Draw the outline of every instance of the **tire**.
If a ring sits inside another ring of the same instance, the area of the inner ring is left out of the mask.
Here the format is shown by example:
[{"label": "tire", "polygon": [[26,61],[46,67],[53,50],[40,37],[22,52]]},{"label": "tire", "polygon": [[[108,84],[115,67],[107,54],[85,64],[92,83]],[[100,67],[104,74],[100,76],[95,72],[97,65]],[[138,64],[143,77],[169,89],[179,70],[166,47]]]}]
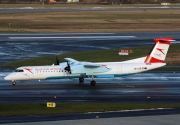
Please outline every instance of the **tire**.
[{"label": "tire", "polygon": [[90,86],[95,86],[96,85],[96,81],[94,80],[92,80],[90,84],[92,85]]},{"label": "tire", "polygon": [[13,86],[16,85],[16,81],[12,81],[12,84]]},{"label": "tire", "polygon": [[82,83],[84,82],[84,78],[79,78],[79,82]]}]

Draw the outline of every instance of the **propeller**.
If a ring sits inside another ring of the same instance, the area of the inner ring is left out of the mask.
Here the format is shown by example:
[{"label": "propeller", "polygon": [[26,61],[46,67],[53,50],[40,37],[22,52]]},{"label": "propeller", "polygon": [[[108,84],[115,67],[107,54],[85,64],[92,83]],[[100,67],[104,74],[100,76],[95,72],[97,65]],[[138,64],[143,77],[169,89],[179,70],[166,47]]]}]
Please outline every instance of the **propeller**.
[{"label": "propeller", "polygon": [[56,61],[55,65],[59,65],[59,60],[56,55]]},{"label": "propeller", "polygon": [[69,62],[67,60],[67,65],[64,69],[70,73],[71,75],[71,70]]}]

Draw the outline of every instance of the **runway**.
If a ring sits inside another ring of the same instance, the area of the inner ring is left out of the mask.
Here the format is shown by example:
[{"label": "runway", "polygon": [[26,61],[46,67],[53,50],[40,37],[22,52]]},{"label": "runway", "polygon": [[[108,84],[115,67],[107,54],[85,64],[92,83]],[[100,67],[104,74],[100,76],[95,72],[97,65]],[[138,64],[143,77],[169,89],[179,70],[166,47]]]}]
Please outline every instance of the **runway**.
[{"label": "runway", "polygon": [[[95,79],[98,84],[94,87],[90,86],[90,79],[85,79],[84,84],[79,84],[78,79],[53,80],[33,81],[17,81],[16,86],[12,86],[11,83],[3,80],[4,76],[5,76],[14,70],[12,69],[4,68],[0,70],[0,103],[45,103],[48,101],[52,101],[58,103],[87,103],[85,102],[94,103],[180,103],[180,72],[169,71],[163,72],[149,72],[111,79]],[[179,32],[155,32],[153,33],[76,33],[68,34],[64,33],[58,34],[0,34],[0,56],[1,60],[0,65],[6,62],[15,60],[28,58],[48,55],[52,55],[68,53],[89,51],[98,50],[113,49],[115,48],[120,49],[143,46],[151,46],[154,44],[153,39],[157,37],[173,37],[179,44],[180,37]],[[62,115],[52,116],[47,116],[45,120],[43,116],[6,117],[1,117],[1,123],[28,122],[36,121],[56,120]],[[70,119],[91,118],[97,114],[88,115],[80,114],[74,114],[71,116],[64,115],[61,120],[63,120],[68,117]],[[108,117],[131,116],[132,112],[123,114],[119,113],[115,114],[107,114],[103,117]],[[179,114],[179,109],[169,109],[166,114]],[[163,114],[167,110],[160,110],[151,115]],[[150,112],[144,112],[140,115],[148,115]],[[139,111],[133,115],[138,116]]]},{"label": "runway", "polygon": [[[0,92],[1,102],[5,103],[6,102],[32,102],[36,103],[49,101],[54,100],[54,97],[55,96],[59,97],[55,99],[58,103],[81,102],[130,102],[137,101],[142,102],[147,101],[147,97],[153,97],[150,99],[155,101],[153,102],[177,102],[180,94],[179,89],[180,88],[179,81],[180,81],[179,72],[174,73],[173,71],[167,72],[150,72],[132,75],[130,76],[111,79],[96,79],[97,85],[96,87],[91,87],[89,84],[91,79],[85,79],[85,84],[79,84],[78,79],[53,80],[35,81],[21,81],[17,82],[17,86],[11,86],[11,83],[3,80],[4,76],[13,71],[13,69],[0,69]],[[0,48],[1,46],[0,52],[1,64],[9,61],[40,56],[56,54],[60,54],[78,52],[97,50],[101,50],[119,48],[125,48],[141,46],[149,46],[154,44],[153,39],[157,37],[173,37],[178,44],[180,37],[179,32],[156,32],[154,33],[74,33],[66,34],[68,33],[52,34],[0,34]],[[24,98],[30,98],[27,100]]]},{"label": "runway", "polygon": [[14,103],[18,102],[31,103],[45,103],[48,101],[54,101],[58,103],[82,103],[86,102],[97,103],[107,103],[109,102],[114,103],[118,102],[119,103],[137,103],[141,102],[145,103],[146,101],[157,103],[180,103],[180,72],[172,72],[174,71],[166,72],[150,72],[137,74],[129,76],[116,78],[112,79],[95,79],[98,84],[94,87],[90,86],[90,79],[85,79],[85,82],[82,84],[79,83],[78,79],[53,80],[33,81],[17,81],[16,86],[12,86],[10,81],[3,81],[3,77],[12,71],[8,70],[2,71],[1,69],[0,75],[1,73],[0,82],[0,103]]},{"label": "runway", "polygon": [[[156,125],[158,122],[158,125],[165,125],[163,124],[170,125],[176,125],[178,124],[180,120],[179,119],[180,109],[176,108],[178,109],[159,109],[139,110],[124,111],[108,112],[102,112],[86,113],[66,114],[61,114],[43,115],[39,115],[19,116],[0,117],[0,124],[6,123],[4,124],[10,123],[14,125],[18,124],[29,125],[33,124],[44,125],[55,124],[60,125],[58,124],[69,125],[82,125],[87,124],[85,125],[90,125],[94,124],[97,125],[97,123],[105,125],[113,124],[114,125],[120,124],[121,122],[125,125],[133,125],[135,121],[139,121],[135,123],[141,123],[142,125],[142,119],[136,120],[141,117],[142,117],[147,120],[143,125]],[[131,117],[131,121],[127,120]],[[95,118],[98,116],[100,118]],[[152,120],[152,117],[156,117],[154,118]]]},{"label": "runway", "polygon": [[[0,69],[0,103],[45,103],[48,101],[52,101],[58,103],[84,103],[88,102],[93,103],[164,103],[180,103],[180,72],[168,71],[170,72],[150,72],[132,75],[132,76],[123,77],[112,79],[96,79],[97,84],[94,88],[89,85],[90,79],[86,79],[84,84],[79,84],[77,79],[40,81],[19,81],[16,86],[12,86],[11,83],[3,80],[4,76],[13,71],[10,69]],[[141,46],[148,46],[154,44],[153,39],[156,37],[172,37],[179,42],[180,38],[179,32],[167,32],[135,33],[74,33],[68,34],[64,33],[58,34],[0,34],[0,59],[1,57],[0,65],[10,61],[23,59],[27,58],[68,53],[112,49],[116,48],[118,49],[122,49]],[[97,115],[101,118],[128,117],[152,115],[180,114],[180,109],[164,109],[162,110],[132,111],[101,113],[87,113],[75,114],[53,115],[34,115],[15,117],[17,116],[4,117],[0,117],[0,124],[5,123],[10,123],[46,121],[44,124],[50,124],[47,121],[58,120],[92,119],[94,119]],[[0,14],[25,13],[63,12],[102,11],[130,11],[163,10],[173,10],[175,11],[180,9],[179,7],[166,7],[154,7],[146,8],[148,7],[134,8],[106,8],[102,7],[82,8],[53,8],[47,9],[27,7],[15,9],[14,8],[8,9],[4,9],[0,8]],[[102,119],[106,124],[109,123],[120,124],[119,119],[113,119],[113,122],[106,119]],[[172,119],[179,116],[173,116],[173,118],[170,117],[161,119],[163,120],[167,119],[173,123],[180,123],[176,120]],[[123,122],[122,124],[129,123],[126,121],[134,121],[131,119]],[[92,121],[86,121],[83,123],[92,123]],[[78,125],[83,121],[79,121]],[[157,123],[162,123],[158,121]]]},{"label": "runway", "polygon": [[[176,103],[180,103],[180,72],[175,72],[171,71],[167,72],[150,72],[137,74],[129,76],[112,79],[96,79],[98,85],[94,86],[89,86],[90,79],[86,79],[84,84],[78,84],[78,79],[62,80],[46,80],[40,82],[36,81],[25,81],[17,82],[17,86],[12,86],[10,82],[5,82],[2,78],[12,70],[8,70],[0,71],[0,103],[35,103],[46,104],[46,102],[67,103],[163,103],[167,104]],[[180,108],[164,109],[159,109],[142,110],[126,111],[107,112],[87,113],[63,114],[49,115],[39,115],[17,116],[0,117],[0,123],[16,123],[21,124],[19,123],[36,122],[39,124],[52,123],[47,121],[57,121],[57,123],[70,124],[72,120],[78,120],[76,124],[80,124],[82,121],[82,119],[94,119],[95,121],[96,116],[100,117],[102,122],[102,118],[108,122],[105,123],[111,123],[110,118],[118,118],[114,123],[120,123],[121,119],[133,117],[131,121],[134,121],[139,117],[143,116],[154,117],[156,116],[159,119],[153,122],[157,123],[161,123],[164,119],[160,120],[159,115],[163,115],[162,117],[166,117],[164,115],[169,115],[170,118],[172,114],[180,114]],[[168,120],[172,123],[177,123],[178,121],[176,118],[175,121]],[[174,118],[178,117],[178,115],[175,115]],[[125,120],[125,124],[129,122]],[[87,123],[89,124],[93,122],[92,121]],[[142,123],[142,120],[138,121]],[[151,124],[151,121],[147,122]]]},{"label": "runway", "polygon": [[118,7],[100,7],[96,6],[98,7],[81,8],[35,8],[31,7],[15,8],[7,8],[9,9],[4,8],[0,8],[0,13],[3,14],[20,13],[36,13],[53,12],[79,12],[84,11],[82,12],[87,11],[116,11],[114,10],[123,11],[132,11],[143,10],[141,11],[148,10],[173,10],[175,11],[180,9],[180,7],[168,7],[164,6],[160,7],[134,7],[136,8],[130,7],[120,7],[122,6]]},{"label": "runway", "polygon": [[180,37],[179,32],[153,32],[151,33],[73,33],[67,34],[69,33],[49,34],[0,34],[0,59],[1,57],[0,65],[1,65],[6,62],[28,58],[43,56],[48,55],[52,55],[68,53],[79,52],[98,50],[117,49],[122,49],[141,46],[151,46],[154,44],[153,39],[159,37],[173,37],[176,41],[177,44],[180,40]]}]

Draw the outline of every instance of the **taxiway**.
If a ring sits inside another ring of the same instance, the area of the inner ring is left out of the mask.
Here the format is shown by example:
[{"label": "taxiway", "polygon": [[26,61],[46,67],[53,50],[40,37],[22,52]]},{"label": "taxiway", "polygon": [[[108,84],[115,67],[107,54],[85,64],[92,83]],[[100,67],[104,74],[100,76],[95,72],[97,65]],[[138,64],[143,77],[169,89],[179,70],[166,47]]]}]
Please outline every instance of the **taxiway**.
[{"label": "taxiway", "polygon": [[[148,103],[180,103],[180,72],[169,71],[167,72],[150,72],[137,74],[129,76],[112,79],[97,79],[97,86],[93,87],[89,85],[90,79],[86,79],[84,84],[79,84],[77,79],[62,80],[32,81],[19,81],[16,86],[12,86],[11,83],[3,80],[4,76],[13,71],[13,69],[7,69],[5,68],[0,70],[0,103],[15,103],[19,102],[26,103],[45,103],[48,101],[52,101],[58,103],[83,103],[87,102],[94,103]],[[155,33],[96,33],[98,34],[90,33],[68,34],[0,34],[0,56],[1,60],[0,65],[9,61],[47,55],[77,52],[119,48],[125,48],[141,46],[152,45],[154,37],[172,37],[177,40],[176,43],[180,41],[180,36],[178,32],[157,32]],[[56,119],[61,117],[61,115],[53,116],[33,116],[11,117],[1,117],[0,119],[1,123],[8,123],[53,120],[65,120],[65,118],[73,119],[79,119],[84,117],[85,119],[94,118],[96,114],[89,115],[79,114],[74,114],[71,116],[64,115],[64,119]],[[175,114],[179,114],[179,109],[169,109],[167,110],[162,110],[154,111],[154,115]],[[129,112],[129,114],[123,114],[119,113],[106,114],[104,118],[111,117],[130,116],[134,112]],[[150,112],[145,112],[140,115],[150,115]],[[139,116],[137,111],[133,116]],[[98,114],[103,118],[104,113]]]}]

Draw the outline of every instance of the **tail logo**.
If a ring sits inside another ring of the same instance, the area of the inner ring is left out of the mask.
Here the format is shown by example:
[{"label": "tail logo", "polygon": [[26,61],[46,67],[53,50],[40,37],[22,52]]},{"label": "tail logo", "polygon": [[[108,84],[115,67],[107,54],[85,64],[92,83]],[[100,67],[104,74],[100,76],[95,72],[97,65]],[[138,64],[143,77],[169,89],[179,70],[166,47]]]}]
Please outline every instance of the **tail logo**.
[{"label": "tail logo", "polygon": [[155,44],[153,48],[149,54],[146,58],[144,62],[147,63],[164,63],[168,50],[168,49],[170,45],[170,42],[174,39],[172,38],[155,38],[154,40]]},{"label": "tail logo", "polygon": [[157,55],[159,57],[161,57],[162,54],[154,54]]},{"label": "tail logo", "polygon": [[156,49],[165,55],[166,54],[162,51],[165,49],[156,48]]}]

